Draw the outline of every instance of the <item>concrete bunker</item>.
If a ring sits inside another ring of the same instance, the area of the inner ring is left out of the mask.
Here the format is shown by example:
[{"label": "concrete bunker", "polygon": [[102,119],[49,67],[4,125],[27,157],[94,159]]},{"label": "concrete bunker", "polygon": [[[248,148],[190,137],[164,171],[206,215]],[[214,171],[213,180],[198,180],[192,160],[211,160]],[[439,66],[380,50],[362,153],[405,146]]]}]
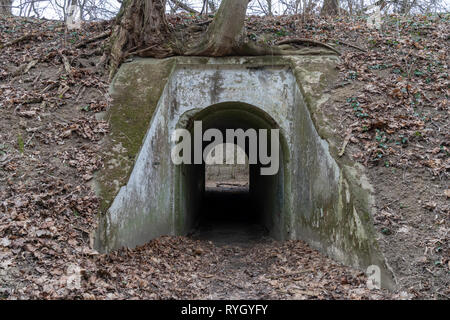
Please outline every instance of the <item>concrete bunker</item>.
[{"label": "concrete bunker", "polygon": [[[266,166],[259,161],[248,165],[248,188],[224,187],[226,188],[206,188],[206,163],[194,164],[193,159],[190,164],[183,164],[176,166],[176,177],[177,181],[175,213],[180,220],[180,230],[186,233],[198,226],[222,224],[230,228],[247,228],[263,227],[268,234],[277,239],[284,239],[283,219],[287,212],[283,210],[288,206],[287,199],[284,195],[285,185],[284,177],[287,159],[285,138],[281,134],[278,155],[277,173],[272,175],[261,175],[261,167]],[[258,108],[244,103],[234,102],[225,102],[210,106],[190,117],[188,121],[182,118],[181,123],[187,123],[192,136],[194,136],[193,127],[195,121],[201,121],[203,132],[211,128],[220,130],[223,136],[226,137],[226,130],[233,130],[240,129],[247,134],[249,129],[260,130],[266,130],[269,135],[271,129],[280,129],[275,120]],[[246,135],[244,151],[247,162],[250,141],[258,145],[259,136]],[[203,142],[202,151],[207,147],[208,143]],[[235,143],[236,149],[241,147]],[[236,136],[233,142],[237,143]],[[210,150],[209,155],[214,150]]]},{"label": "concrete bunker", "polygon": [[197,224],[205,194],[205,165],[175,165],[171,160],[171,151],[175,144],[171,139],[172,132],[177,128],[191,129],[194,119],[202,119],[205,127],[232,128],[277,128],[281,131],[280,169],[277,175],[261,177],[254,173],[258,165],[250,168],[250,195],[261,200],[255,203],[258,221],[262,223],[276,239],[301,239],[338,261],[362,269],[374,264],[381,269],[382,286],[392,287],[392,275],[378,247],[372,221],[372,215],[374,210],[373,189],[366,177],[362,166],[339,154],[340,146],[323,106],[330,96],[323,91],[334,81],[338,59],[334,56],[299,56],[295,57],[250,57],[208,58],[178,57],[161,60],[155,59],[141,59],[122,65],[110,87],[113,104],[107,116],[111,126],[111,133],[104,145],[105,168],[95,176],[96,189],[102,200],[103,215],[100,219],[95,245],[100,251],[107,251],[125,246],[132,247],[143,244],[160,235],[186,235]]}]

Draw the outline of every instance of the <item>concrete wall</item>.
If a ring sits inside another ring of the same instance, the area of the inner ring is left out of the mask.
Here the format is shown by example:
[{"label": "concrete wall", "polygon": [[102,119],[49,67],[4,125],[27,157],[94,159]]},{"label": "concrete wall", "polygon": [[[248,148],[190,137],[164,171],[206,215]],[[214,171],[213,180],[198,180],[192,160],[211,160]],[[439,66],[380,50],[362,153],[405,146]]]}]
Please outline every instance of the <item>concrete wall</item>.
[{"label": "concrete wall", "polygon": [[[116,119],[109,142],[105,143],[108,167],[96,177],[98,191],[104,200],[104,208],[109,207],[100,224],[97,240],[97,248],[108,251],[122,246],[136,246],[162,234],[184,234],[194,225],[196,212],[204,187],[204,168],[200,166],[174,166],[170,159],[170,151],[174,144],[169,137],[174,128],[189,128],[193,119],[209,119],[212,124],[220,123],[224,126],[241,121],[241,125],[279,128],[282,138],[280,170],[279,175],[263,177],[250,171],[250,183],[266,187],[254,189],[254,194],[261,199],[261,209],[265,210],[264,219],[277,239],[304,239],[314,247],[345,263],[362,268],[375,263],[381,268],[383,285],[389,287],[392,283],[391,274],[378,248],[371,221],[372,203],[371,189],[360,166],[348,159],[337,157],[337,146],[326,115],[319,107],[328,99],[322,92],[327,83],[333,80],[337,60],[333,57],[259,57],[214,59],[198,58],[176,58],[165,60],[140,60],[122,66],[111,87],[111,92],[115,102],[109,117]],[[154,109],[145,131],[142,127],[130,143],[127,134],[131,133],[130,118],[140,116],[126,113],[127,106],[139,110]],[[130,158],[130,150],[137,144],[141,145],[139,151],[134,151],[136,158]],[[157,105],[148,107],[155,99],[158,95]],[[160,74],[157,80],[148,74]],[[124,128],[119,120],[122,116]],[[139,141],[139,133],[144,139]]]}]

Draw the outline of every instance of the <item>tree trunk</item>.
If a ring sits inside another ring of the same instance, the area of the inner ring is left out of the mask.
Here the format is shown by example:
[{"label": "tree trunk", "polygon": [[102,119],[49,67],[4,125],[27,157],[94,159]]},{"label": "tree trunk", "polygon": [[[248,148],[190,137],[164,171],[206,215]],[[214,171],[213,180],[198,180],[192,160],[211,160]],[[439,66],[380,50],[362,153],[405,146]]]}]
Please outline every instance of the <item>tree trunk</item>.
[{"label": "tree trunk", "polygon": [[268,55],[301,54],[322,54],[327,52],[307,49],[300,49],[289,44],[306,44],[318,45],[336,52],[336,50],[327,45],[305,39],[292,40],[279,46],[258,45],[250,41],[246,41],[244,26],[246,12],[249,0],[223,0],[213,20],[205,32],[199,37],[190,37],[189,33],[177,37],[177,32],[171,32],[165,17],[165,6],[166,0],[124,0],[120,11],[116,19],[116,24],[111,35],[110,48],[110,74],[108,78],[112,79],[121,62],[130,55],[137,55],[143,57],[150,57],[161,58],[176,55],[209,56],[216,57],[234,55]]},{"label": "tree trunk", "polygon": [[12,15],[12,0],[0,0],[0,16],[5,16]]},{"label": "tree trunk", "polygon": [[245,15],[249,0],[223,0],[213,21],[208,28],[200,43],[190,44],[185,41],[178,41],[170,31],[165,16],[165,8],[166,0],[124,0],[116,21],[111,37],[110,58],[110,79],[124,58],[131,54],[147,57],[162,58],[176,54],[185,55],[224,56],[235,53],[235,49],[241,46],[244,39],[243,34]]},{"label": "tree trunk", "polygon": [[335,16],[339,14],[339,4],[338,0],[324,0],[322,8],[320,14],[322,16]]},{"label": "tree trunk", "polygon": [[217,56],[225,56],[234,54],[237,49],[242,46],[244,39],[244,25],[246,12],[249,1],[247,0],[222,0],[222,1],[213,21],[208,28],[205,36],[201,42],[192,49],[188,50],[185,54],[190,55]]},{"label": "tree trunk", "polygon": [[111,69],[113,73],[125,57],[130,54],[139,52],[139,56],[150,56],[160,58],[171,55],[172,51],[166,41],[170,35],[169,27],[167,23],[165,14],[166,0],[124,0],[120,10],[116,19],[116,24],[112,32],[110,53],[111,57]]},{"label": "tree trunk", "polygon": [[269,16],[273,16],[272,7],[272,0],[266,0],[267,4],[267,11]]}]

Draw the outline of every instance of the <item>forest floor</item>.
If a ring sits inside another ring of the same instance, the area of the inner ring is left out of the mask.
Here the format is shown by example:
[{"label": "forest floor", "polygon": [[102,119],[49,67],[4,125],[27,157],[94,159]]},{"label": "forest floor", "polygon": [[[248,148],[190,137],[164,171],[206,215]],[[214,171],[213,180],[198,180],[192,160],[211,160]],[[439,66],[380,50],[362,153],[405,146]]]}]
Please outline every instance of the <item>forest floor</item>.
[{"label": "forest floor", "polygon": [[[92,249],[91,231],[95,229],[99,203],[90,185],[93,173],[103,165],[100,154],[101,140],[108,132],[108,123],[96,116],[109,108],[107,75],[103,67],[99,65],[111,22],[87,23],[79,30],[67,32],[62,22],[19,18],[0,18],[0,299],[75,298],[88,299],[147,298],[201,298],[351,299],[450,299],[449,197],[449,84],[448,77],[449,15],[408,17],[390,16],[384,18],[381,30],[368,29],[364,19],[342,18],[331,20],[293,16],[264,18],[248,17],[246,24],[248,38],[268,43],[292,37],[310,38],[328,43],[341,51],[340,79],[330,90],[333,99],[322,108],[334,118],[336,132],[345,147],[345,155],[363,163],[376,190],[377,213],[374,221],[381,247],[396,276],[398,287],[395,292],[367,289],[363,272],[339,264],[311,249],[302,241],[278,242],[262,236],[258,240],[224,244],[191,237],[160,237],[141,247],[100,254]],[[189,15],[169,16],[169,23],[180,32],[203,19]]]}]

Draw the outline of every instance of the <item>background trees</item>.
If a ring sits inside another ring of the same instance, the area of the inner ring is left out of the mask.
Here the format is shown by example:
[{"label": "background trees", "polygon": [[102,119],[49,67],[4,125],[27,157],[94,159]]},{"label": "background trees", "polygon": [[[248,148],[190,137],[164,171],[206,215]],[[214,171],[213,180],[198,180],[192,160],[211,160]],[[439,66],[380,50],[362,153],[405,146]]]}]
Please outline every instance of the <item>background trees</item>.
[{"label": "background trees", "polygon": [[[252,0],[248,5],[247,14],[260,15],[311,14],[334,15],[339,7],[339,14],[362,15],[368,6],[375,4],[383,6],[382,13],[396,13],[401,14],[446,12],[449,8],[448,1],[442,0]],[[0,0],[0,14],[9,14],[11,6],[13,14],[22,16],[55,19],[65,19],[72,0]],[[79,7],[79,19],[86,21],[105,20],[113,18],[118,13],[123,0],[76,0]],[[222,0],[167,0],[165,8],[167,13],[185,12],[189,14],[197,14],[210,15],[216,13]]]},{"label": "background trees", "polygon": [[11,13],[12,0],[0,0],[0,15],[10,15]]}]

